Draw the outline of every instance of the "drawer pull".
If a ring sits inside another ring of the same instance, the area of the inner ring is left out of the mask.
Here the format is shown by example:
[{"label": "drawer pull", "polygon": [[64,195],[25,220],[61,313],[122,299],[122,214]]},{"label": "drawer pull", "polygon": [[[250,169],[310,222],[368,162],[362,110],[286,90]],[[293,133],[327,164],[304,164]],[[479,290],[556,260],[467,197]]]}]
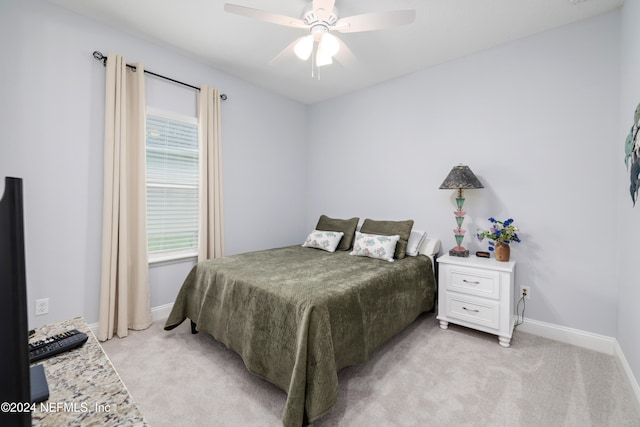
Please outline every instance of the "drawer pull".
[{"label": "drawer pull", "polygon": [[469,309],[463,306],[463,310],[475,313],[479,313],[479,310],[475,309]]},{"label": "drawer pull", "polygon": [[464,279],[463,278],[463,282],[470,284],[478,284],[481,282],[477,281],[471,281]]}]

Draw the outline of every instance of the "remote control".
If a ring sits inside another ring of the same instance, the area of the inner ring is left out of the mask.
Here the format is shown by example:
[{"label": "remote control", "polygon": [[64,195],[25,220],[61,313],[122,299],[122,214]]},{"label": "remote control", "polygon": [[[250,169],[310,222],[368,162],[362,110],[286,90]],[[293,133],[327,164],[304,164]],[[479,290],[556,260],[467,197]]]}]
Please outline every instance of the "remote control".
[{"label": "remote control", "polygon": [[81,346],[87,341],[88,337],[86,334],[75,329],[29,344],[29,355],[31,363],[56,355]]}]

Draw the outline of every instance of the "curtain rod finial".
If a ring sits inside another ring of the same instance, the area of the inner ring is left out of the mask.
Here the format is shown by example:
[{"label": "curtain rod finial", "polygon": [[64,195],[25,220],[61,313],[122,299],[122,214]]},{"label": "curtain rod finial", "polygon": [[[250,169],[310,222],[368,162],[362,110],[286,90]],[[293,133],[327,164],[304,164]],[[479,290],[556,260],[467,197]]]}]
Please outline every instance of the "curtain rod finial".
[{"label": "curtain rod finial", "polygon": [[93,56],[95,59],[103,62],[103,65],[106,65],[107,57],[102,54],[102,53],[98,51],[94,51],[93,54]]}]

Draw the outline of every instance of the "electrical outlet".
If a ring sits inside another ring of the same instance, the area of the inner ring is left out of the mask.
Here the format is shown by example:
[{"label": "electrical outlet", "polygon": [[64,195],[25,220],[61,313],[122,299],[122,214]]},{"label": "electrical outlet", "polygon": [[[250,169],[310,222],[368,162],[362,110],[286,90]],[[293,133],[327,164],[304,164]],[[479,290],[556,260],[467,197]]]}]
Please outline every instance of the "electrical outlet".
[{"label": "electrical outlet", "polygon": [[35,316],[48,314],[49,306],[49,298],[43,298],[45,299],[40,299],[36,300]]},{"label": "electrical outlet", "polygon": [[519,295],[524,296],[525,299],[530,299],[531,295],[531,291],[529,286],[522,286],[520,287],[521,291]]}]

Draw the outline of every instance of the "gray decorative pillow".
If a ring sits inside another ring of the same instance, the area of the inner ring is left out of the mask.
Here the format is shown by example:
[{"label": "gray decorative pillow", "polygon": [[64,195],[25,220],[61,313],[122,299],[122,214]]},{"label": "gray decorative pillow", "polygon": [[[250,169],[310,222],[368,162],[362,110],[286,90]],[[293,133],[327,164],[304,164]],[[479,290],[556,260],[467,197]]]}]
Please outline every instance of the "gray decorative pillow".
[{"label": "gray decorative pillow", "polygon": [[414,222],[413,220],[397,221],[381,221],[366,219],[360,228],[360,232],[370,234],[377,234],[389,236],[397,235],[401,236],[396,246],[394,257],[397,259],[405,258],[408,242]]},{"label": "gray decorative pillow", "polygon": [[336,250],[341,250],[343,251],[351,249],[357,225],[359,221],[358,216],[350,219],[337,219],[331,218],[325,215],[321,215],[315,229],[321,231],[330,231],[343,232],[344,234]]}]

